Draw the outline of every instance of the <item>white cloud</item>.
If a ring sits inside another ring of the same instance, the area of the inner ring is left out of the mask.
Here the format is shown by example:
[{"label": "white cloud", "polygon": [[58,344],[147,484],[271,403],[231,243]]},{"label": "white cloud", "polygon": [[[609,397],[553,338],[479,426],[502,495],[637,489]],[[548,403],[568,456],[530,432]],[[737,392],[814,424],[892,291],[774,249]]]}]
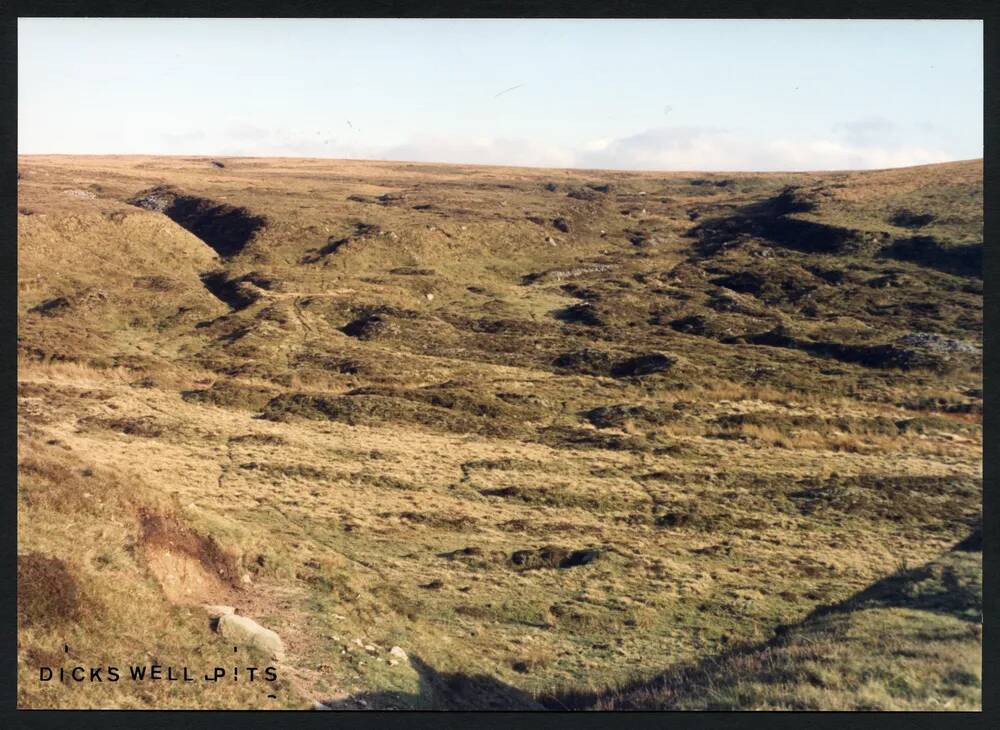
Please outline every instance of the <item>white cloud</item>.
[{"label": "white cloud", "polygon": [[947,140],[918,130],[904,130],[884,119],[865,119],[835,124],[827,136],[762,137],[719,127],[667,126],[650,129],[619,138],[595,138],[575,143],[547,143],[507,137],[474,136],[470,137],[418,136],[400,144],[380,144],[365,140],[363,135],[346,133],[336,137],[313,130],[268,130],[246,122],[234,122],[209,134],[198,131],[164,136],[172,152],[233,155],[343,158],[567,168],[603,168],[629,170],[696,171],[782,171],[882,168],[941,162],[956,158],[945,150]]},{"label": "white cloud", "polygon": [[877,144],[870,140],[864,143],[846,141],[839,137],[761,138],[718,128],[662,127],[612,141],[599,150],[583,151],[577,155],[577,166],[651,170],[781,171],[879,168],[913,165],[945,161],[954,158],[943,150],[925,146],[890,143]]},{"label": "white cloud", "polygon": [[[944,150],[932,145],[887,141],[877,142],[871,135],[877,124],[852,128],[854,140],[846,140],[843,136],[762,138],[716,127],[662,127],[619,138],[590,139],[579,144],[545,144],[522,139],[498,138],[457,139],[438,137],[416,138],[407,143],[385,148],[368,148],[363,155],[351,155],[349,149],[343,150],[346,155],[380,159],[455,163],[639,170],[735,171],[739,170],[764,171],[855,169],[897,167],[946,161],[955,157]],[[870,135],[862,140],[862,133]]]}]

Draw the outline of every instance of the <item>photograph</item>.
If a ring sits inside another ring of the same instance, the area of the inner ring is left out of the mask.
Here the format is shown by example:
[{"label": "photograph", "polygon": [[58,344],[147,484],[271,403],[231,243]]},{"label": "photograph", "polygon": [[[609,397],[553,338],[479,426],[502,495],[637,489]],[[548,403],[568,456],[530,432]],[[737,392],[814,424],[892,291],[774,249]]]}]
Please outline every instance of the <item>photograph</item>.
[{"label": "photograph", "polygon": [[571,712],[983,712],[984,19],[20,17],[16,21],[16,92],[16,290],[16,506],[16,709],[24,710],[472,711]]}]

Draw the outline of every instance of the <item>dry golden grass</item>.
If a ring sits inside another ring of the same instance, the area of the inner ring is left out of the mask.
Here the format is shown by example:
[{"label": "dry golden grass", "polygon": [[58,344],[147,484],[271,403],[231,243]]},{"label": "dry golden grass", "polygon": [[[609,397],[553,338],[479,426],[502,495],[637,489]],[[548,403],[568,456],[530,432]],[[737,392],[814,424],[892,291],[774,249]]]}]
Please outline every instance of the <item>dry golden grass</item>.
[{"label": "dry golden grass", "polygon": [[[734,216],[749,202],[772,200],[787,184],[834,191],[810,216],[824,224],[880,232],[894,207],[924,201],[939,215],[962,189],[969,200],[933,232],[950,246],[975,234],[978,164],[832,176],[640,174],[306,160],[227,159],[222,170],[202,158],[27,157],[19,160],[19,245],[19,552],[61,561],[76,587],[81,611],[51,625],[23,626],[19,634],[19,704],[24,707],[305,707],[319,699],[343,707],[538,708],[544,698],[620,686],[769,637],[777,625],[798,623],[818,606],[841,601],[907,563],[924,564],[963,536],[981,512],[981,358],[941,359],[941,371],[872,366],[850,360],[909,332],[929,330],[962,342],[981,342],[981,286],[969,278],[863,251],[832,257],[750,240],[715,253],[700,253],[694,222]],[[152,659],[198,667],[229,661],[228,650],[194,601],[230,603],[283,637],[289,654],[275,685],[41,684],[34,677],[40,660],[99,664]],[[245,207],[268,221],[234,256],[221,256],[168,216],[128,204],[135,195],[165,183],[201,201]],[[718,695],[732,706],[840,707],[856,689],[859,707],[931,707],[935,693],[921,689],[901,699],[880,680],[840,684],[828,666],[830,692],[801,682],[788,694]],[[760,270],[772,279],[793,271],[792,294],[736,292],[762,316],[724,311],[716,278]],[[947,667],[967,665],[972,648],[942,643],[935,655],[906,659],[898,671],[951,687]],[[779,321],[798,341],[840,344],[840,358],[737,339],[773,329]],[[149,514],[165,519],[173,550],[150,539]],[[962,674],[955,705],[975,704],[979,687]],[[658,352],[672,362],[658,373],[632,369]],[[701,335],[674,328],[690,315],[709,321]],[[847,642],[837,658],[848,671],[861,643]],[[842,271],[844,283],[832,285],[807,269]],[[900,270],[908,288],[872,285]],[[393,645],[404,647],[411,660],[390,664]],[[899,658],[888,648],[870,661],[886,666]],[[222,270],[222,285],[204,284],[202,275]],[[550,225],[557,216],[570,221],[568,233]],[[763,667],[744,658],[739,673]]]}]

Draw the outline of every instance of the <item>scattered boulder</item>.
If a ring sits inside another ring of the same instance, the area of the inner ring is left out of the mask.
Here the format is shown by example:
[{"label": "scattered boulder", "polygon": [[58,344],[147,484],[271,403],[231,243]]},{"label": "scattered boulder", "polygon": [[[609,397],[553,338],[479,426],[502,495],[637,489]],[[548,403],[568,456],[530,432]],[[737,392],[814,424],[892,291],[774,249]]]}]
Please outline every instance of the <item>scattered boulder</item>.
[{"label": "scattered boulder", "polygon": [[552,222],[553,226],[563,233],[568,233],[570,229],[568,221],[564,218],[560,217],[556,217]]},{"label": "scattered boulder", "polygon": [[285,650],[283,642],[277,633],[261,626],[250,618],[233,614],[223,614],[219,618],[216,630],[225,638],[236,643],[254,647],[275,661],[285,661]]}]

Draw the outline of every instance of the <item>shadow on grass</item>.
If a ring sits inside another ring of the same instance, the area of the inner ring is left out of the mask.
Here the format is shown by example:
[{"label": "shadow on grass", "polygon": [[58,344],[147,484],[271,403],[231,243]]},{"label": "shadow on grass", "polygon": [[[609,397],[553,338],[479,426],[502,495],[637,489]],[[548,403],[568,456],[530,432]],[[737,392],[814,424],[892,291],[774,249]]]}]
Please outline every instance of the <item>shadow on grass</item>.
[{"label": "shadow on grass", "polygon": [[544,706],[530,694],[489,675],[439,672],[417,656],[411,655],[409,660],[419,677],[419,692],[413,693],[388,691],[359,693],[342,700],[331,700],[326,703],[333,710],[372,710],[415,709],[465,711],[472,710],[544,710]]},{"label": "shadow on grass", "polygon": [[[732,709],[731,704],[724,702],[715,707],[707,696],[713,688],[721,688],[719,670],[775,684],[794,681],[798,678],[770,658],[770,653],[790,643],[790,627],[779,627],[773,639],[762,644],[737,646],[721,654],[674,666],[653,678],[599,691],[570,689],[553,693],[534,695],[486,674],[445,673],[437,671],[417,656],[409,658],[420,679],[418,693],[384,692],[359,693],[345,699],[326,702],[328,708],[336,710],[378,710],[409,709],[479,711],[616,709],[627,710],[669,709],[671,698],[685,695],[693,690],[706,695],[705,709]],[[815,609],[799,626],[827,615],[877,607],[902,607],[944,614],[971,621],[981,621],[982,609],[981,574],[935,563],[904,570],[881,580],[841,603]],[[981,526],[951,550],[960,552],[981,552]],[[805,644],[805,650],[823,652],[822,644]]]}]

